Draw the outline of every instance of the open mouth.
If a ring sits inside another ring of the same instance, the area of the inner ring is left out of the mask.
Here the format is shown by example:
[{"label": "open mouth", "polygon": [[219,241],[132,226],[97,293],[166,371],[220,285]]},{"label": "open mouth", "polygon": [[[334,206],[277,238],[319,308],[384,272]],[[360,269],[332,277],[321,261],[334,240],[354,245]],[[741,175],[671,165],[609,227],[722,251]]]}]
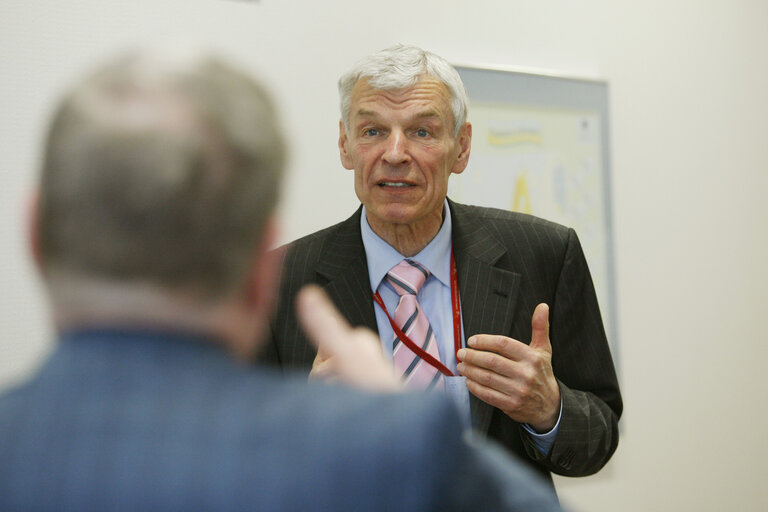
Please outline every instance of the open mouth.
[{"label": "open mouth", "polygon": [[402,188],[413,187],[414,185],[405,182],[383,181],[378,184],[379,187],[387,187]]}]

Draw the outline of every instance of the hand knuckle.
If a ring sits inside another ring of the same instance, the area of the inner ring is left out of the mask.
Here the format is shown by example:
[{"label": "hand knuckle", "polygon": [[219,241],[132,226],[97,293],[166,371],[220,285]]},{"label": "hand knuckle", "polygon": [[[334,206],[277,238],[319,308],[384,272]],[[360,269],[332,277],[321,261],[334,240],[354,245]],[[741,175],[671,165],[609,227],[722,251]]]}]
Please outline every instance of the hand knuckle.
[{"label": "hand knuckle", "polygon": [[492,378],[490,373],[486,371],[477,371],[474,380],[483,386],[490,387],[491,382]]},{"label": "hand knuckle", "polygon": [[505,401],[505,409],[510,411],[514,411],[518,410],[521,404],[521,403],[520,399],[516,396],[508,396],[508,397]]},{"label": "hand knuckle", "polygon": [[523,372],[523,377],[522,381],[526,389],[533,385],[537,379],[537,373],[534,369],[530,367],[526,367],[526,368]]},{"label": "hand knuckle", "polygon": [[502,364],[502,362],[500,358],[494,356],[490,356],[492,357],[489,357],[487,363],[487,367],[491,370],[495,372],[499,372],[501,368]]},{"label": "hand knuckle", "polygon": [[498,350],[499,351],[504,351],[507,347],[509,343],[509,340],[505,337],[500,336],[496,336],[494,339],[494,348]]}]

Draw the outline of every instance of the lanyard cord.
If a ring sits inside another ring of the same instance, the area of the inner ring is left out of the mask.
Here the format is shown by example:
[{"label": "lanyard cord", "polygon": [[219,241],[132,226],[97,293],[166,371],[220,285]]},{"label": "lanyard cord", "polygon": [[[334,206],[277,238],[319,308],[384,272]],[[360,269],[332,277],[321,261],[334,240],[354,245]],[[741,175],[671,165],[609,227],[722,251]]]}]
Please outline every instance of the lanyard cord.
[{"label": "lanyard cord", "polygon": [[[396,336],[413,352],[426,362],[431,365],[443,374],[447,376],[455,376],[450,370],[437,359],[425,351],[415,343],[397,326],[395,322],[388,312],[384,303],[379,293],[375,292],[372,297],[386,315]],[[456,353],[462,347],[461,330],[461,311],[458,286],[458,280],[453,251],[452,248],[450,260],[451,290],[451,299],[452,305],[454,333],[454,346]]]}]

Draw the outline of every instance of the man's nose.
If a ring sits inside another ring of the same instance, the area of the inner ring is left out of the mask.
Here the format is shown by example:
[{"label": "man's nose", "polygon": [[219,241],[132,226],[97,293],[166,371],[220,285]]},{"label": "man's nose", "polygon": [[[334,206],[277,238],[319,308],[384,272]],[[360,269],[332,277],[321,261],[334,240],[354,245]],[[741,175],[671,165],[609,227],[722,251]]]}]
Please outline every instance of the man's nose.
[{"label": "man's nose", "polygon": [[400,165],[408,163],[411,160],[408,152],[408,142],[404,133],[396,130],[391,132],[389,136],[386,140],[386,147],[384,155],[384,160],[391,165]]}]

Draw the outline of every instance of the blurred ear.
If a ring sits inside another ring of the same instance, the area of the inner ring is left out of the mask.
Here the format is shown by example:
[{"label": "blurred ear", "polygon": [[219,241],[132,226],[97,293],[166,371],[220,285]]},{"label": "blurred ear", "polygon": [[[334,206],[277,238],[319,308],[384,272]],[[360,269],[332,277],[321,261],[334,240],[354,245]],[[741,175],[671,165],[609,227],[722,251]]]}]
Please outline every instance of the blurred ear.
[{"label": "blurred ear", "polygon": [[273,215],[265,225],[263,235],[259,247],[253,257],[248,283],[247,298],[250,308],[256,316],[266,319],[271,313],[279,282],[283,251],[272,249],[277,240],[277,221]]},{"label": "blurred ear", "polygon": [[27,206],[27,213],[26,217],[27,225],[27,243],[36,267],[42,273],[42,257],[40,245],[39,210],[39,190],[35,189],[30,195]]},{"label": "blurred ear", "polygon": [[239,307],[233,309],[235,313],[234,321],[229,325],[234,327],[230,337],[231,347],[237,356],[250,359],[256,355],[264,341],[270,316],[272,312],[276,296],[282,262],[283,250],[272,250],[277,238],[277,223],[273,215],[265,225],[262,240],[258,248],[253,255],[244,293],[238,301]]},{"label": "blurred ear", "polygon": [[471,123],[466,122],[461,128],[457,137],[456,138],[456,150],[457,158],[451,170],[452,173],[460,174],[464,171],[467,165],[471,149],[472,127]]},{"label": "blurred ear", "polygon": [[340,157],[343,167],[349,170],[353,170],[354,168],[353,162],[348,148],[349,140],[345,129],[343,120],[339,120],[339,139],[338,144],[340,152]]}]

